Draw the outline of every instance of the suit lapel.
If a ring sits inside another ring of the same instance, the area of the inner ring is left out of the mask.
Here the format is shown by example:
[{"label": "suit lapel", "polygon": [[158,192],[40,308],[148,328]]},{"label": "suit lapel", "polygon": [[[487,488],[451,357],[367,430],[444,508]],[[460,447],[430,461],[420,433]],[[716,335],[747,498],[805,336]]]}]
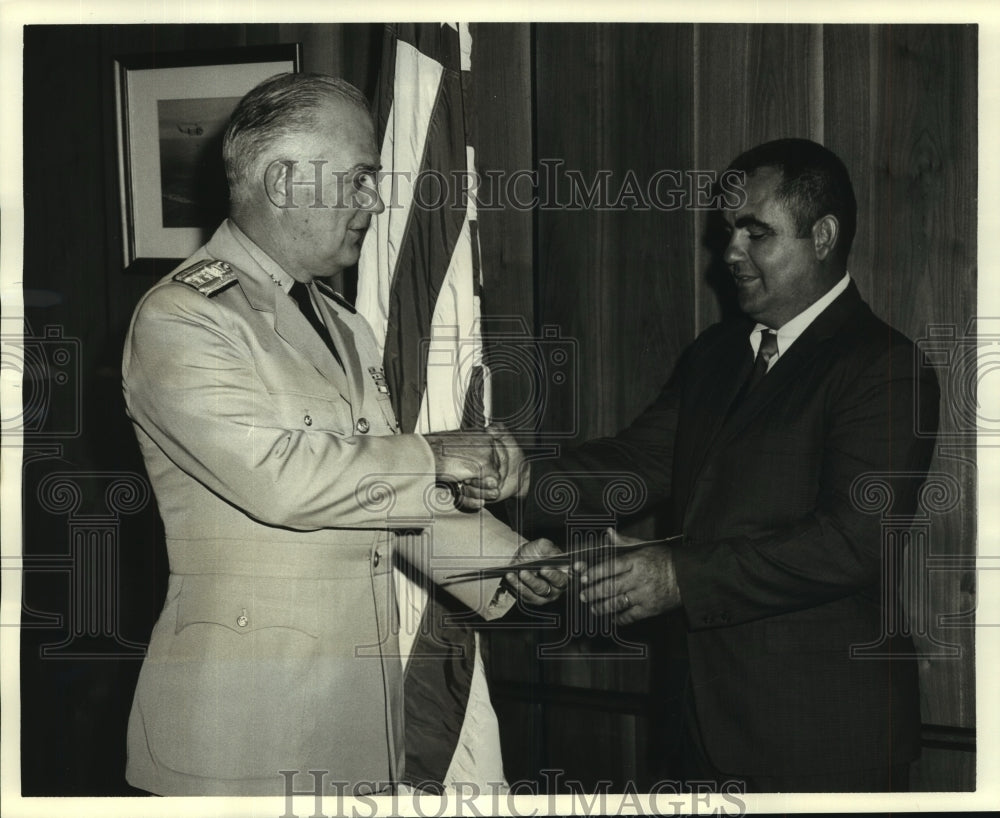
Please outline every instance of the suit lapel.
[{"label": "suit lapel", "polygon": [[736,341],[721,345],[718,356],[713,356],[712,372],[707,374],[705,390],[699,397],[700,410],[695,428],[701,451],[705,454],[727,422],[730,408],[739,391],[749,376],[753,366],[753,352],[748,339],[750,326],[740,328]]},{"label": "suit lapel", "polygon": [[718,436],[733,400],[752,369],[753,357],[748,337],[752,324],[740,320],[707,351],[703,362],[697,364],[704,369],[697,376],[697,391],[688,398],[692,410],[686,416],[686,434],[677,443],[677,456],[690,465],[679,473],[686,476],[688,484],[678,486],[682,496],[688,496],[706,461],[713,442]]},{"label": "suit lapel", "polygon": [[751,421],[757,417],[783,395],[794,389],[804,368],[812,364],[819,349],[845,328],[848,322],[858,311],[867,309],[858,292],[855,283],[851,281],[847,290],[842,294],[807,327],[786,353],[781,355],[764,378],[730,415],[711,442],[704,463],[717,453],[723,446],[741,433]]}]

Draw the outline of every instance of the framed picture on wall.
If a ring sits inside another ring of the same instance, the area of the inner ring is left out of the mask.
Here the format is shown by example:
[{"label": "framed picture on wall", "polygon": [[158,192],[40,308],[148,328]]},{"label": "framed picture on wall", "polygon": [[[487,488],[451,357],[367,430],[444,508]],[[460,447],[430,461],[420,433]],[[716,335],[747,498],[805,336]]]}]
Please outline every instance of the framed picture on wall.
[{"label": "framed picture on wall", "polygon": [[130,272],[164,273],[201,246],[227,213],[227,188],[221,150],[222,138],[229,118],[240,98],[259,82],[277,73],[300,71],[301,49],[300,43],[200,51],[160,52],[119,56],[115,60],[119,178],[124,269]]}]

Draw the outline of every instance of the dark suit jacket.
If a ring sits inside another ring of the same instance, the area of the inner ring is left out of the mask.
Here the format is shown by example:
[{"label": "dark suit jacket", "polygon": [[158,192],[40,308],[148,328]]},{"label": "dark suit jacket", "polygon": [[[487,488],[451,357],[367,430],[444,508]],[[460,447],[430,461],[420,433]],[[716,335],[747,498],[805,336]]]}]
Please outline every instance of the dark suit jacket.
[{"label": "dark suit jacket", "polygon": [[[910,760],[918,754],[919,710],[916,663],[911,659],[852,658],[850,646],[878,642],[883,632],[882,576],[885,560],[881,517],[860,494],[866,474],[892,495],[892,514],[912,513],[932,455],[933,440],[914,435],[915,412],[936,420],[940,395],[932,374],[917,376],[914,344],[874,316],[852,283],[781,356],[758,387],[732,411],[731,404],[752,365],[748,319],[719,324],[704,332],[687,351],[661,395],[629,428],[614,438],[593,441],[550,464],[549,469],[591,473],[578,482],[585,501],[602,502],[601,471],[632,471],[645,481],[650,502],[668,500],[674,527],[685,534],[685,543],[675,550],[675,563],[688,629],[688,650],[693,697],[706,751],[717,769],[738,774],[802,774],[882,768]],[[899,653],[913,650],[909,639],[890,638],[881,648]]]}]

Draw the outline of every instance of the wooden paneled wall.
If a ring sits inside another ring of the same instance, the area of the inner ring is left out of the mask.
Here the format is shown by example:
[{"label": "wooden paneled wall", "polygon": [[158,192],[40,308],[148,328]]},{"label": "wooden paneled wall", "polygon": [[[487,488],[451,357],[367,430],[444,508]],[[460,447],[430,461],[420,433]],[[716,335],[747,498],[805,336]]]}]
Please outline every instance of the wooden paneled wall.
[{"label": "wooden paneled wall", "polygon": [[[531,77],[532,54],[530,28],[523,24],[471,25],[476,69],[472,103],[477,127],[473,138],[478,172],[483,179],[480,200],[491,204],[479,214],[479,238],[483,262],[482,319],[486,350],[491,353],[493,412],[495,419],[515,425],[532,401],[531,381],[512,355],[500,355],[501,348],[522,328],[529,334],[534,333],[535,297],[534,274],[534,212],[529,208],[501,206],[506,194],[503,181],[534,168]],[[519,196],[525,186],[516,187]]]},{"label": "wooden paneled wall", "polygon": [[[694,283],[689,254],[695,240],[693,210],[666,211],[641,205],[649,181],[659,169],[689,169],[693,145],[692,129],[683,125],[693,105],[691,26],[582,25],[537,27],[535,54],[536,150],[538,158],[563,161],[567,172],[579,171],[586,185],[605,184],[597,206],[576,206],[568,189],[554,208],[538,212],[537,323],[558,323],[563,334],[574,341],[581,379],[578,391],[547,407],[551,426],[566,427],[572,412],[578,419],[577,434],[585,439],[600,431],[615,430],[653,398],[669,372],[667,368],[694,334],[693,313],[677,306],[692,304]],[[628,197],[630,179],[636,180],[642,195]]]},{"label": "wooden paneled wall", "polygon": [[[952,510],[934,515],[930,547],[933,555],[976,555],[976,474],[973,429],[963,413],[952,370],[974,385],[974,356],[964,359],[962,343],[976,308],[977,83],[977,46],[974,27],[893,26],[868,28],[831,26],[824,32],[827,143],[852,166],[860,207],[864,212],[850,267],[875,312],[913,339],[944,340],[956,363],[938,370],[943,395],[941,439],[932,469],[955,479],[962,497]],[[931,630],[920,642],[929,655],[940,651],[931,638],[959,646],[961,658],[930,657],[922,662],[924,722],[975,727],[973,672],[974,632],[970,627]],[[975,603],[974,570],[968,565],[964,570],[933,574],[925,607],[933,613],[956,614],[973,610]],[[937,334],[946,327],[953,340]]]}]

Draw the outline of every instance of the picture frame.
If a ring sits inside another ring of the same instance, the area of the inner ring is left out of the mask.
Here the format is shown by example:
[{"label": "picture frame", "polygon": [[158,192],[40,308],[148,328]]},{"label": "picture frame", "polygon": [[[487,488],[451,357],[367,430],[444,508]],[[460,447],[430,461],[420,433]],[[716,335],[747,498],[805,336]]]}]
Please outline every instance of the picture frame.
[{"label": "picture frame", "polygon": [[221,152],[222,138],[228,119],[239,100],[259,82],[278,73],[301,71],[301,43],[122,55],[115,57],[115,83],[123,268],[128,273],[165,274],[202,245],[227,214],[228,194]]}]

